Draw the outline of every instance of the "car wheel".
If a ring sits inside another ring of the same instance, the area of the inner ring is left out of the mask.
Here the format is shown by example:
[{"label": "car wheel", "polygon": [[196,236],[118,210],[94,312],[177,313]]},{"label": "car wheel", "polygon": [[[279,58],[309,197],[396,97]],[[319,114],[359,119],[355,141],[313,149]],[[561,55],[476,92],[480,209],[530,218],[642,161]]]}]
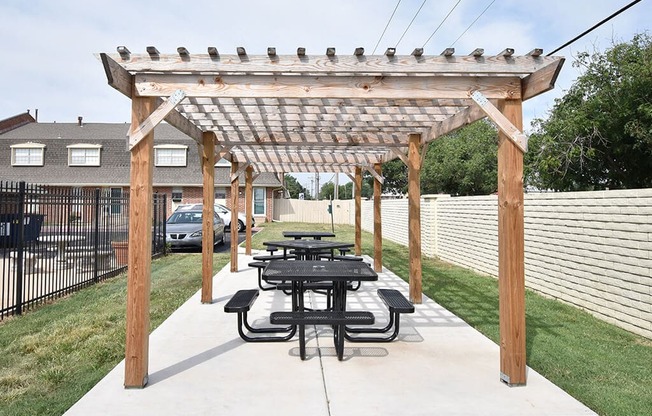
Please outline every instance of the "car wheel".
[{"label": "car wheel", "polygon": [[240,220],[238,220],[238,226],[237,231],[240,232],[244,230],[245,228],[245,224]]}]

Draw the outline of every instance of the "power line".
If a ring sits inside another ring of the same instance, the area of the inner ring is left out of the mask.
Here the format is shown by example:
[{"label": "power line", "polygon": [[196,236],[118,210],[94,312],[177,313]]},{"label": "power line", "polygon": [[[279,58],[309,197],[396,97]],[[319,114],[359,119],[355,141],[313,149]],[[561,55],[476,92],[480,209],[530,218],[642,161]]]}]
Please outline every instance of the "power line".
[{"label": "power line", "polygon": [[629,4],[596,24],[579,35],[564,44],[546,55],[546,56],[550,56],[555,53],[576,41],[587,34],[608,21],[617,16],[637,3],[638,3],[642,0],[635,0]]},{"label": "power line", "polygon": [[407,32],[418,15],[427,1],[428,0],[424,0],[414,16],[409,24],[403,33],[398,41],[395,45],[395,48],[397,48],[400,43]]},{"label": "power line", "polygon": [[372,55],[374,55],[376,51],[379,44],[384,36],[385,33],[395,14],[395,13],[401,2],[401,0],[399,0],[396,5],[384,29],[372,53]]},{"label": "power line", "polygon": [[477,21],[491,6],[495,1],[496,0],[492,0],[491,2],[478,16],[464,31],[450,46],[453,47],[455,44]]},{"label": "power line", "polygon": [[460,4],[461,0],[458,0],[457,2],[448,13],[445,17],[440,23],[423,45],[422,48],[425,48],[426,45],[441,27],[458,5]]}]

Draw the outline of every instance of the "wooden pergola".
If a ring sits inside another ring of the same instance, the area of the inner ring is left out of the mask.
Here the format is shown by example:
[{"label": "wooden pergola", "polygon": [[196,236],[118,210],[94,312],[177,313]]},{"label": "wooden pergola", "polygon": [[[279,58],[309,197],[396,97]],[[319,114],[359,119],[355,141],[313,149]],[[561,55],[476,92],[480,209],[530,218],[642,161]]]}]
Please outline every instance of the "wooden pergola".
[{"label": "wooden pergola", "polygon": [[[425,56],[422,49],[415,49],[410,56],[398,56],[392,47],[380,56],[365,56],[363,47],[355,49],[351,55],[338,55],[333,47],[318,55],[307,55],[305,48],[298,48],[296,55],[277,55],[275,48],[268,48],[267,55],[248,55],[244,48],[237,48],[237,54],[224,55],[212,46],[204,53],[195,54],[180,46],[175,54],[162,54],[153,46],[144,54],[134,54],[121,45],[115,54],[99,54],[110,85],[132,99],[132,124],[126,144],[131,154],[128,284],[125,387],[145,387],[148,373],[149,305],[151,270],[151,239],[142,236],[150,234],[154,127],[164,120],[198,142],[203,174],[203,267],[202,303],[212,303],[212,228],[215,162],[223,157],[232,163],[232,207],[238,206],[240,176],[244,173],[246,216],[252,216],[252,181],[259,172],[341,172],[349,175],[355,186],[355,254],[361,254],[361,187],[363,170],[374,176],[374,269],[382,270],[381,198],[381,164],[398,157],[408,166],[410,287],[410,301],[421,304],[420,170],[427,143],[468,124],[487,117],[499,127],[498,176],[499,240],[500,378],[510,386],[526,383],[523,194],[523,156],[528,144],[522,132],[522,102],[553,88],[564,58],[543,56],[540,48],[518,57],[511,48],[489,57],[480,48],[467,55],[457,55],[449,47],[441,55]],[[237,232],[232,226],[231,271],[238,271]],[[251,253],[251,221],[247,221],[246,252]],[[238,209],[233,209],[234,224]]]}]

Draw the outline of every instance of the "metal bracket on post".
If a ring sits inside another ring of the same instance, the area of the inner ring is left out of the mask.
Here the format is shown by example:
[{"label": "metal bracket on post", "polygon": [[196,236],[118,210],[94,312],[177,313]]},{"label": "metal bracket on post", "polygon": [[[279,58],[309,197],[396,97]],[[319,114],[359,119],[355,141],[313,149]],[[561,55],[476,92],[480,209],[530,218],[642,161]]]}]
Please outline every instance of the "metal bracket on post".
[{"label": "metal bracket on post", "polygon": [[129,151],[135,146],[161,122],[186,96],[182,90],[176,90],[172,95],[147,117],[137,128],[133,129],[133,124],[128,134],[127,147]]},{"label": "metal bracket on post", "polygon": [[480,108],[497,126],[524,154],[527,150],[527,136],[520,131],[479,91],[475,91],[469,95],[477,103]]}]

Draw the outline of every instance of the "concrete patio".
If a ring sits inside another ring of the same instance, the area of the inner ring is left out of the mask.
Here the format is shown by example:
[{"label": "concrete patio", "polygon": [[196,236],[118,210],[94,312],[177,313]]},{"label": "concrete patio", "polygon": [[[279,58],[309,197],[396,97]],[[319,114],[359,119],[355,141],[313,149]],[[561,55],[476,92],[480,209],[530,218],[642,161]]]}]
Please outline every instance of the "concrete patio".
[{"label": "concrete patio", "polygon": [[[308,329],[307,360],[302,362],[298,356],[298,340],[278,343],[246,343],[237,336],[237,314],[226,314],[223,309],[225,303],[239,289],[257,287],[257,270],[246,267],[252,257],[239,254],[240,272],[230,274],[228,265],[214,277],[214,302],[209,305],[201,305],[199,291],[151,334],[149,345],[149,385],[143,389],[124,389],[124,361],[115,368],[65,414],[70,415],[333,415],[589,415],[596,414],[530,368],[527,374],[527,386],[510,388],[499,380],[499,347],[454,315],[426,297],[414,314],[402,316],[400,337],[392,343],[345,343],[344,361],[340,362],[336,359],[331,330],[323,327]],[[360,290],[349,295],[349,310],[366,309],[375,313],[377,327],[386,323],[385,307],[375,294],[378,287],[395,288],[407,295],[408,284],[384,268],[377,282],[365,283]],[[290,298],[277,291],[261,292],[249,316],[250,322],[265,326],[271,310],[289,309]],[[323,296],[311,294],[309,303],[324,305]]]}]

